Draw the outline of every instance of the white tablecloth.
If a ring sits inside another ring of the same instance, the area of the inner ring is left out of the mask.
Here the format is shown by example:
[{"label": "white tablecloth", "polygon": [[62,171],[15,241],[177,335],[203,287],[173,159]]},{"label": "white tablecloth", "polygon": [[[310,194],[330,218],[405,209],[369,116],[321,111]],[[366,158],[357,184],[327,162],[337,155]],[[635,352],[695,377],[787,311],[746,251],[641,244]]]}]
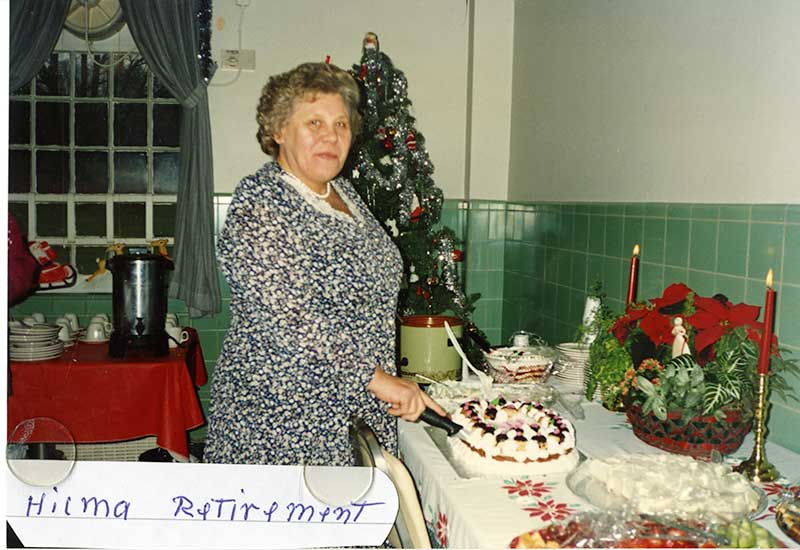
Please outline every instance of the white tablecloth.
[{"label": "white tablecloth", "polygon": [[[443,432],[423,424],[400,421],[399,432],[400,453],[417,485],[432,544],[436,547],[465,548],[506,548],[515,536],[578,512],[594,510],[593,506],[566,487],[565,475],[537,476],[511,476],[504,478],[464,478],[454,469],[442,450]],[[646,444],[635,437],[623,414],[609,412],[598,404],[583,402],[586,419],[574,421],[579,450],[588,457],[603,458],[621,453],[659,453],[664,452]],[[783,474],[779,482],[761,485],[768,497],[767,508],[756,520],[789,546],[799,546],[780,531],[774,519],[774,506],[781,491],[790,483],[800,479],[800,455],[767,442],[767,458]],[[732,463],[737,463],[749,457],[753,447],[753,437],[751,433],[737,453],[725,458]]]}]

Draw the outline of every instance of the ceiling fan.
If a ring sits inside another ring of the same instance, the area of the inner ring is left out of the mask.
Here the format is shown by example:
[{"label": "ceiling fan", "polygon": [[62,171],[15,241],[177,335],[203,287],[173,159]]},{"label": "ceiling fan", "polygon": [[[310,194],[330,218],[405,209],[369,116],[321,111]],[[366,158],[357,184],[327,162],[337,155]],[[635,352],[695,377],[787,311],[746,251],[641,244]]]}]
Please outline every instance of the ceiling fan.
[{"label": "ceiling fan", "polygon": [[125,25],[125,18],[119,0],[71,0],[64,26],[70,32],[78,37],[92,41],[103,40],[110,37],[119,31]]}]

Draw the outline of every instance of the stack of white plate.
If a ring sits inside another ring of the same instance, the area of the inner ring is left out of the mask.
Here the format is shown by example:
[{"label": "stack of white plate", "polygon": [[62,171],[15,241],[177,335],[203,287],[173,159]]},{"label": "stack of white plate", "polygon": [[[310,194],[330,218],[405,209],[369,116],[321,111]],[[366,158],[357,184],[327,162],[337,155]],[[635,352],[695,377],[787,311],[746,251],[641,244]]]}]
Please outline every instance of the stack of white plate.
[{"label": "stack of white plate", "polygon": [[38,324],[31,326],[9,326],[9,358],[14,361],[42,361],[60,357],[64,351],[64,343],[58,340],[59,326],[47,324]]},{"label": "stack of white plate", "polygon": [[563,343],[555,345],[559,355],[558,363],[559,365],[558,370],[554,376],[560,380],[560,386],[567,391],[580,392],[584,392],[584,386],[585,370],[588,364],[589,350],[589,346],[581,343]]}]

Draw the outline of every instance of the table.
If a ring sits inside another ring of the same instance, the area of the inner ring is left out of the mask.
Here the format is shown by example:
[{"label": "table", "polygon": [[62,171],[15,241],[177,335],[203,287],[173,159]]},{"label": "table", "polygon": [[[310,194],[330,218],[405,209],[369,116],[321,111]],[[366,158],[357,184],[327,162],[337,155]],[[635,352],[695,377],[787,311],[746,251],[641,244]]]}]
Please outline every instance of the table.
[{"label": "table", "polygon": [[[108,355],[108,344],[77,343],[57,359],[34,362],[10,362],[12,393],[8,398],[8,435],[22,421],[38,417],[51,418],[66,426],[76,443],[103,443],[129,440],[155,435],[159,446],[182,458],[188,457],[187,431],[205,423],[195,386],[207,384],[207,376],[196,330],[186,329],[190,337],[185,348],[170,349],[168,356],[153,358],[113,358]],[[34,433],[27,441],[34,443],[48,440],[46,434],[38,435]]]},{"label": "table", "polygon": [[[564,475],[538,476],[509,476],[505,478],[461,478],[429,434],[439,437],[443,432],[419,423],[399,421],[399,452],[417,485],[426,522],[433,546],[457,548],[506,548],[514,537],[526,531],[539,528],[555,520],[562,520],[574,513],[594,510],[593,506],[575,494],[565,484]],[[635,437],[623,414],[608,411],[598,404],[583,402],[586,419],[574,421],[579,450],[589,457],[603,458],[620,453],[660,453],[665,452],[645,444]],[[800,455],[768,442],[766,455],[787,480],[761,485],[768,497],[768,507],[756,521],[789,546],[798,546],[781,532],[774,521],[774,506],[782,489],[787,483],[800,479]],[[737,463],[749,457],[753,447],[753,435],[749,434],[740,450],[726,460]]]}]

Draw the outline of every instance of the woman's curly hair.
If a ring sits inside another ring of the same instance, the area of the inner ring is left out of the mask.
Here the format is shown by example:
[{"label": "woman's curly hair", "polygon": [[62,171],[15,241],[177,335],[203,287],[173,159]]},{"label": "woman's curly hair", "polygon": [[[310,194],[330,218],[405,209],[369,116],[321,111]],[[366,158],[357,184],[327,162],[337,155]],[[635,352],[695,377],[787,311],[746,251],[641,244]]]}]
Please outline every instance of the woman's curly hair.
[{"label": "woman's curly hair", "polygon": [[257,139],[264,153],[273,157],[277,156],[279,148],[273,137],[286,123],[291,116],[296,101],[318,94],[340,94],[348,111],[351,132],[354,139],[358,135],[361,125],[361,116],[358,111],[360,95],[358,85],[349,73],[332,64],[320,63],[304,63],[289,71],[270,77],[262,90],[257,109],[256,119],[258,124]]}]

